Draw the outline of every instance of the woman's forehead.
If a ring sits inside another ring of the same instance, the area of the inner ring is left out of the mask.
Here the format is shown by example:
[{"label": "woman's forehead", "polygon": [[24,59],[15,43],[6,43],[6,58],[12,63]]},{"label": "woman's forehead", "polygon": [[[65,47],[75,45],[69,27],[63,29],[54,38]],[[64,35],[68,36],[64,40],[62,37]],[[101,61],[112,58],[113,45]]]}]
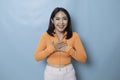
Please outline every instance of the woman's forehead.
[{"label": "woman's forehead", "polygon": [[55,17],[63,16],[66,17],[68,16],[62,11],[60,11],[56,13]]}]

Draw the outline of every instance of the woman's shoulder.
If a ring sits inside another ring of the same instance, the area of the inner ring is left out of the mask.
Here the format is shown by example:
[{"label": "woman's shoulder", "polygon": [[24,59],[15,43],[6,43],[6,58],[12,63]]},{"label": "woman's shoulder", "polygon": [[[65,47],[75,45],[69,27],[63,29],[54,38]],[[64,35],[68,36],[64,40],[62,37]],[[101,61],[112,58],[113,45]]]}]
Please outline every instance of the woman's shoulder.
[{"label": "woman's shoulder", "polygon": [[43,32],[42,35],[45,36],[47,35],[47,32]]},{"label": "woman's shoulder", "polygon": [[77,32],[73,32],[73,36],[78,36],[79,34]]},{"label": "woman's shoulder", "polygon": [[50,35],[46,32],[43,32],[41,36],[44,37],[48,37]]},{"label": "woman's shoulder", "polygon": [[75,38],[79,38],[80,40],[80,36],[77,32],[73,32],[73,37]]}]

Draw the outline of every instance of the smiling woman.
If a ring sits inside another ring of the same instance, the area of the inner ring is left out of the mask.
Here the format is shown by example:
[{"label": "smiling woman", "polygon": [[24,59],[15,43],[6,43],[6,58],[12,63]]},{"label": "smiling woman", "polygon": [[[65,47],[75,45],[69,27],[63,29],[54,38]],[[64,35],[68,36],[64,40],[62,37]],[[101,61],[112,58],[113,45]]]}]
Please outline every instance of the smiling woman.
[{"label": "smiling woman", "polygon": [[67,17],[65,13],[61,11],[59,11],[56,15],[53,20],[51,18],[53,25],[54,23],[55,29],[55,31],[56,29],[58,33],[59,32],[63,33],[66,27],[67,27],[68,21]]},{"label": "smiling woman", "polygon": [[87,58],[86,53],[83,46],[79,36],[76,32],[72,32],[71,25],[71,21],[70,16],[67,10],[63,8],[58,7],[54,9],[51,15],[49,25],[47,32],[44,32],[39,42],[37,49],[36,49],[34,57],[36,61],[38,61],[42,60],[46,58],[47,60],[47,64],[45,70],[44,76],[44,80],[76,80],[76,77],[74,68],[71,62],[71,57],[72,57],[78,61],[81,62],[85,62]]}]

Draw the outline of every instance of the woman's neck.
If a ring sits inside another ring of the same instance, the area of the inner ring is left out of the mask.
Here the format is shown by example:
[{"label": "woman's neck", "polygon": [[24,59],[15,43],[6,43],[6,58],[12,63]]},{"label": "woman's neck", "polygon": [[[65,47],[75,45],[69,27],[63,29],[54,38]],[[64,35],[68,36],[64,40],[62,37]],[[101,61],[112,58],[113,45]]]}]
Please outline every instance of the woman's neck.
[{"label": "woman's neck", "polygon": [[59,41],[61,41],[63,37],[64,33],[65,32],[62,32],[56,31],[56,35],[58,36]]}]

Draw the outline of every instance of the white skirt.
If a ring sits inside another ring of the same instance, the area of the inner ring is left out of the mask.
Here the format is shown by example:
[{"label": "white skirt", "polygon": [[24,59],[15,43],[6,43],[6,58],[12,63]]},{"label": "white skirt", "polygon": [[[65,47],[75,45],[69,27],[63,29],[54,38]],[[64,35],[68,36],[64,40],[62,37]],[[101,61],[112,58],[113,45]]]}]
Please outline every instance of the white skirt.
[{"label": "white skirt", "polygon": [[66,65],[66,66],[62,68],[58,68],[47,65],[46,66],[45,72],[44,75],[44,80],[76,80],[75,72],[74,68],[72,64],[68,64],[70,65]]}]

